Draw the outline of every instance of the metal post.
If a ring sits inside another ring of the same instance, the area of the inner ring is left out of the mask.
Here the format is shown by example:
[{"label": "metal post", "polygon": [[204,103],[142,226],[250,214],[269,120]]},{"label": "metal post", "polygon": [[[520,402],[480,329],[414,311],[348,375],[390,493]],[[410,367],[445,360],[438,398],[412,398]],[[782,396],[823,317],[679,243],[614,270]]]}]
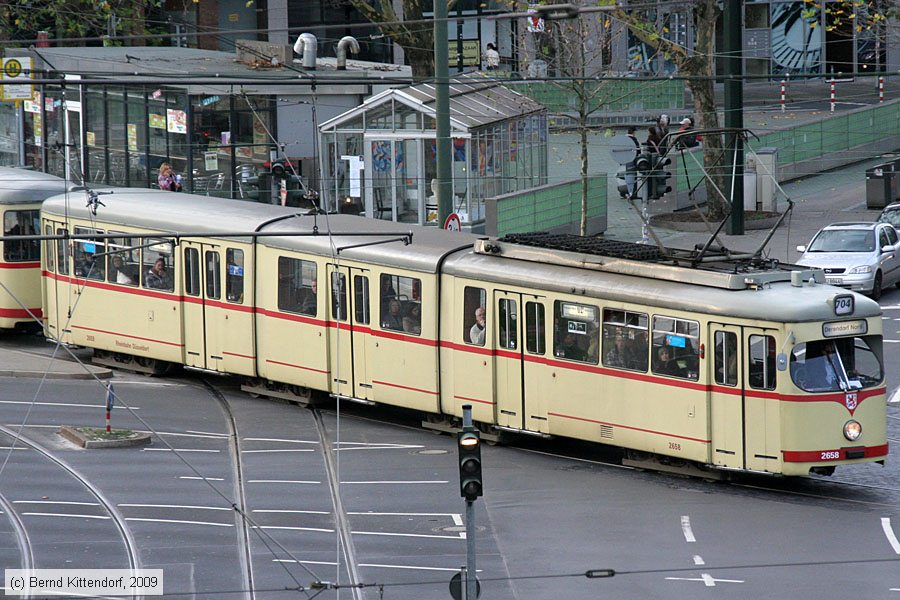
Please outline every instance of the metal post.
[{"label": "metal post", "polygon": [[644,172],[642,175],[641,193],[642,227],[642,237],[639,243],[646,244],[650,243],[648,227],[649,217],[649,208],[650,182],[651,172]]},{"label": "metal post", "polygon": [[878,80],[879,102],[879,103],[883,103],[884,101],[884,78],[883,76],[879,76]]},{"label": "metal post", "polygon": [[786,94],[786,83],[783,78],[781,81],[781,89],[780,98],[781,112],[785,112],[786,108],[785,104]]},{"label": "metal post", "polygon": [[729,225],[729,233],[733,235],[744,235],[743,180],[743,142],[741,132],[743,128],[743,97],[742,30],[742,0],[725,0],[724,11],[724,51],[726,59],[724,91],[725,126],[735,132],[726,135],[726,145],[731,145],[733,170],[731,186],[731,217]]},{"label": "metal post", "polygon": [[[477,598],[476,583],[476,562],[474,502],[467,500],[466,503],[466,573],[463,580],[465,591],[464,598],[474,600]],[[472,413],[472,406],[467,404],[463,406],[463,429],[473,428]]]},{"label": "metal post", "polygon": [[449,106],[449,69],[447,17],[447,0],[434,0],[434,38],[435,72],[436,149],[437,177],[438,226],[442,226],[452,210],[452,184]]},{"label": "metal post", "polygon": [[830,112],[834,113],[835,109],[835,80],[833,76],[830,83]]}]

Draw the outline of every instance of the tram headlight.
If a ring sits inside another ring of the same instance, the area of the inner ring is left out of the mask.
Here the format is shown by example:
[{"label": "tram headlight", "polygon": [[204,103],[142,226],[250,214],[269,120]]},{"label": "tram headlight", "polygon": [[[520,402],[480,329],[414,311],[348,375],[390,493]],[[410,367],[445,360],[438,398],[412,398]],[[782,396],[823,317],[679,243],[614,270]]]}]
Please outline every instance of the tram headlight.
[{"label": "tram headlight", "polygon": [[862,426],[858,421],[854,420],[850,420],[844,424],[843,429],[843,433],[846,439],[850,441],[855,441],[861,436],[862,430]]}]

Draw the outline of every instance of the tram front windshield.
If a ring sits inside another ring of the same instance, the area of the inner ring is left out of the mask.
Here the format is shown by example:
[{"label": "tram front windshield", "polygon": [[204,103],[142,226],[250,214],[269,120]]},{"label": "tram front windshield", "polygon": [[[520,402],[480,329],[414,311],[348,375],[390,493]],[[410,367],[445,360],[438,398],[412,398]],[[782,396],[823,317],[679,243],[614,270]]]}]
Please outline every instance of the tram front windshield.
[{"label": "tram front windshield", "polygon": [[876,386],[883,381],[883,370],[880,355],[879,336],[867,336],[813,341],[801,343],[794,346],[791,357],[790,368],[792,380],[801,389],[811,392],[851,391]]}]

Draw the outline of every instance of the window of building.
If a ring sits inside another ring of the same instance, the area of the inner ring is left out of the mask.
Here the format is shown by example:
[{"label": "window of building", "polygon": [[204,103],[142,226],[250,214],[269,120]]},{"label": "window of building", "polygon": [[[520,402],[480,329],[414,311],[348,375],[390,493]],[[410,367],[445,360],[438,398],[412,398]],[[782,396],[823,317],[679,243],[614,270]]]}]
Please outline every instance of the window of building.
[{"label": "window of building", "polygon": [[745,25],[745,29],[769,29],[769,3],[748,3],[744,5]]},{"label": "window of building", "polygon": [[748,349],[749,362],[748,367],[748,380],[751,388],[773,390],[776,384],[776,356],[777,352],[774,337],[766,335],[750,335]]},{"label": "window of building", "polygon": [[737,336],[734,332],[716,331],[714,337],[714,357],[715,379],[716,383],[722,385],[733,386],[737,385],[738,378],[737,371],[737,353],[738,347]]},{"label": "window of building", "polygon": [[538,302],[526,302],[525,307],[525,324],[526,350],[530,353],[543,355],[545,351],[546,336],[545,329],[545,310],[544,305]]},{"label": "window of building", "polygon": [[599,351],[599,309],[594,306],[576,303],[556,301],[554,305],[554,353],[557,357],[572,360],[597,364]]},{"label": "window of building", "polygon": [[482,346],[485,346],[486,332],[486,293],[484,289],[474,287],[466,286],[464,290],[463,315],[463,338],[466,343]]},{"label": "window of building", "polygon": [[282,256],[278,257],[278,309],[287,312],[292,312],[314,317],[317,313],[317,266],[315,262]]},{"label": "window of building", "polygon": [[657,374],[695,380],[699,379],[699,322],[663,316],[653,316],[652,340],[653,372]]},{"label": "window of building", "polygon": [[[9,210],[4,212],[4,236],[36,235],[39,231],[39,210]],[[8,262],[40,261],[40,241],[34,240],[4,241],[3,246],[4,260]]]},{"label": "window of building", "polygon": [[606,366],[646,372],[648,368],[649,346],[648,329],[649,319],[647,314],[622,310],[604,309],[603,314],[603,329],[602,333],[603,363]]}]

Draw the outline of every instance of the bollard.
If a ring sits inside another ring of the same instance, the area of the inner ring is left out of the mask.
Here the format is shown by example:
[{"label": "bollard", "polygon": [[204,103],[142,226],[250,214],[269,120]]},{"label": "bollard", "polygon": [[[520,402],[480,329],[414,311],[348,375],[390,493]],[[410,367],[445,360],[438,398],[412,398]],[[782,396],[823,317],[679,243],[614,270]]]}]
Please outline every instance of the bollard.
[{"label": "bollard", "polygon": [[884,77],[880,76],[878,79],[879,100],[879,104],[884,102]]},{"label": "bollard", "polygon": [[781,81],[780,94],[780,98],[781,112],[785,112],[786,109],[785,104],[785,100],[786,82],[783,78]]}]

